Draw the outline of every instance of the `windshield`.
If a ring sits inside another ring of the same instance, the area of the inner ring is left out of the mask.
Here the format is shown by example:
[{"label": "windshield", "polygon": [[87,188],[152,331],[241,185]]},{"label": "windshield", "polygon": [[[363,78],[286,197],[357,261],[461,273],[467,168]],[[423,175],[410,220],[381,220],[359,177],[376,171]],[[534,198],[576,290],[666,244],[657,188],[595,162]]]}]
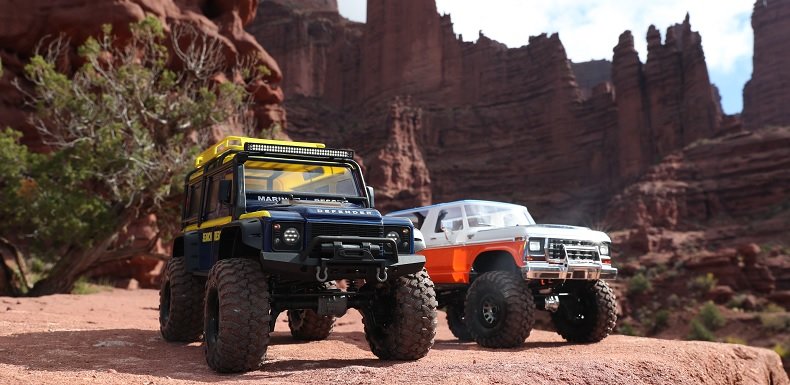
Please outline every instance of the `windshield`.
[{"label": "windshield", "polygon": [[327,197],[331,201],[336,200],[341,201],[346,198],[363,196],[355,178],[355,174],[350,165],[339,164],[291,163],[268,161],[247,161],[244,165],[244,178],[247,200],[277,203],[280,199],[287,198],[316,200],[320,197]]},{"label": "windshield", "polygon": [[514,205],[464,205],[468,223],[471,228],[478,228],[482,227],[491,228],[496,228],[523,225],[534,225],[535,222],[529,213],[526,207]]}]

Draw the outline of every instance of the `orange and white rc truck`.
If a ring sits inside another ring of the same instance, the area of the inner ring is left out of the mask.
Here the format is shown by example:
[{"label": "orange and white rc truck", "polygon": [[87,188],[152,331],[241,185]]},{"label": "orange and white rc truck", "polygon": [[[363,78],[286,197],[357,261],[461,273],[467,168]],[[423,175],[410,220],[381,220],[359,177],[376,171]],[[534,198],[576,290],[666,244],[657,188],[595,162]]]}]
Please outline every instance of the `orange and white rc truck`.
[{"label": "orange and white rc truck", "polygon": [[550,312],[553,324],[560,335],[569,342],[597,342],[609,335],[617,322],[615,295],[605,281],[615,279],[618,271],[611,265],[611,240],[607,234],[584,227],[560,225],[537,225],[525,206],[497,202],[465,200],[393,212],[387,216],[408,218],[423,235],[426,248],[419,252],[427,257],[425,266],[435,285],[440,307],[445,307],[449,326],[453,334],[462,341],[475,341],[482,346],[494,349],[521,346],[532,331],[536,309]]}]

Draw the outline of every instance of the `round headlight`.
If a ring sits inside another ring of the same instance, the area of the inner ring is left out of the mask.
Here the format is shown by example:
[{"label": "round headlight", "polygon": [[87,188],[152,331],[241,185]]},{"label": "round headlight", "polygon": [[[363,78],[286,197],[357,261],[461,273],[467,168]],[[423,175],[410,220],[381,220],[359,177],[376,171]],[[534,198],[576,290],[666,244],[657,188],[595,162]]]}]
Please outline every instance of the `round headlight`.
[{"label": "round headlight", "polygon": [[284,242],[289,245],[294,245],[298,242],[300,238],[300,234],[298,230],[295,227],[291,227],[287,229],[284,232],[282,237]]},{"label": "round headlight", "polygon": [[601,255],[609,255],[609,249],[607,245],[602,245],[600,246],[599,247],[599,251]]},{"label": "round headlight", "polygon": [[386,237],[392,239],[397,242],[400,240],[400,237],[397,231],[391,231],[387,233]]}]

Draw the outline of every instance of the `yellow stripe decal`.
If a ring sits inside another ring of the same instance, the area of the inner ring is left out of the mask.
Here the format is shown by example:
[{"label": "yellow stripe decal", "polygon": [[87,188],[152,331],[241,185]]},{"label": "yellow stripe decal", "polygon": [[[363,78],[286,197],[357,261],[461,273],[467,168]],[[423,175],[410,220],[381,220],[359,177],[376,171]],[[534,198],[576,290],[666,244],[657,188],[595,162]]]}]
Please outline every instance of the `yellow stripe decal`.
[{"label": "yellow stripe decal", "polygon": [[183,231],[193,231],[201,229],[214,227],[223,225],[231,222],[232,218],[230,215],[225,217],[221,217],[212,219],[201,223],[200,226],[194,225],[187,226]]},{"label": "yellow stripe decal", "polygon": [[243,214],[238,217],[241,219],[255,218],[266,217],[271,217],[270,213],[268,211],[264,210],[261,210],[257,211]]}]

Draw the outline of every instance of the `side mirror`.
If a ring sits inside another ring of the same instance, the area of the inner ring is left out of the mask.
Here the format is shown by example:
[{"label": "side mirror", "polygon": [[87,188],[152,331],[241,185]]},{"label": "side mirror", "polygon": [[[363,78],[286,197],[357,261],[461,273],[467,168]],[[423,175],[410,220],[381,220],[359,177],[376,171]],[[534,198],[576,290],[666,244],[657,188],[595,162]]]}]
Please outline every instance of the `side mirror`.
[{"label": "side mirror", "polygon": [[231,198],[232,180],[220,180],[218,188],[218,198],[220,203],[227,204],[231,204]]},{"label": "side mirror", "polygon": [[367,193],[369,202],[369,207],[374,209],[375,205],[375,193],[374,188],[370,186],[366,186]]}]

